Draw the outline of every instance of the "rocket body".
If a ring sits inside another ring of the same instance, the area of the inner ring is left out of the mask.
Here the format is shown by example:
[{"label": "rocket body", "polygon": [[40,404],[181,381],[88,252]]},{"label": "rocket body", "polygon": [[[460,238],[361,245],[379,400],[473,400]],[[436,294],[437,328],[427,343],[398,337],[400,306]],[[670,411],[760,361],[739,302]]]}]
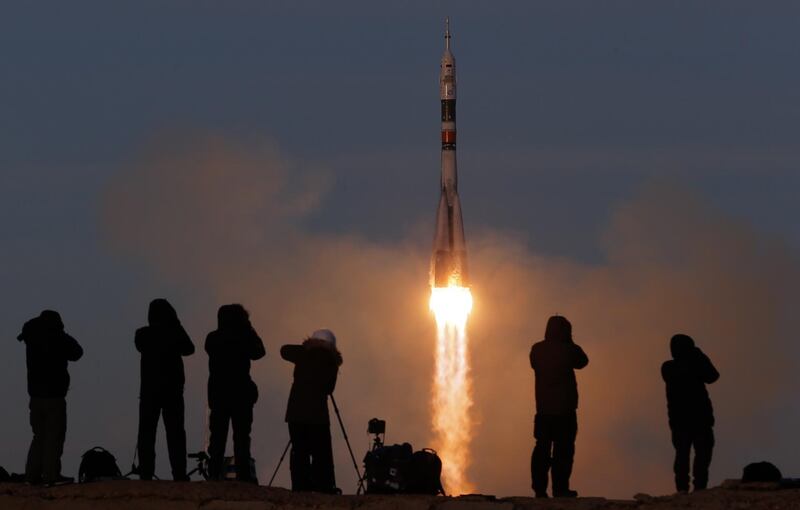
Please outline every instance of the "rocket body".
[{"label": "rocket body", "polygon": [[437,214],[430,274],[432,287],[443,287],[454,286],[469,287],[465,239],[461,208],[457,187],[456,144],[456,72],[455,59],[450,49],[449,21],[445,34],[446,47],[441,60],[440,73],[441,123],[441,191]]}]

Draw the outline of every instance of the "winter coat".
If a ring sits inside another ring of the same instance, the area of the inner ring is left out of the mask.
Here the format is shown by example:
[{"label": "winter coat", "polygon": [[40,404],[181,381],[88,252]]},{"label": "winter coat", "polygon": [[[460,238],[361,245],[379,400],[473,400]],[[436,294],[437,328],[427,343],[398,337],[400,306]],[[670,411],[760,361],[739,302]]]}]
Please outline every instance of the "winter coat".
[{"label": "winter coat", "polygon": [[140,398],[156,397],[162,395],[179,395],[183,393],[185,378],[184,366],[182,357],[192,355],[195,351],[195,347],[192,341],[181,324],[179,322],[169,325],[153,325],[140,328],[135,332],[135,347],[141,353],[140,374]]},{"label": "winter coat", "polygon": [[529,357],[531,366],[535,372],[535,388],[536,408],[537,414],[552,415],[564,415],[574,412],[578,406],[578,398],[577,383],[574,370],[584,368],[588,363],[588,358],[582,349],[570,339],[560,339],[552,338],[535,343],[531,349]]},{"label": "winter coat", "polygon": [[258,360],[265,356],[265,349],[261,339],[253,328],[248,325],[247,327],[218,329],[208,334],[205,344],[205,349],[209,357],[208,401],[210,409],[231,403],[252,405],[257,401],[258,395],[257,387],[250,376],[251,360]]},{"label": "winter coat", "polygon": [[706,386],[718,380],[719,374],[709,358],[697,347],[691,345],[677,352],[673,347],[673,359],[664,362],[661,369],[662,377],[666,384],[666,392],[669,422],[671,427],[692,426],[713,426],[714,422],[713,407]]},{"label": "winter coat", "polygon": [[17,338],[26,343],[27,382],[28,392],[31,397],[54,398],[64,398],[69,390],[70,378],[67,367],[69,361],[76,361],[82,357],[83,350],[76,340],[65,332],[60,318],[56,312],[50,312],[50,317],[43,312],[42,315],[26,322]]},{"label": "winter coat", "polygon": [[338,375],[338,368],[342,363],[341,354],[329,342],[313,339],[305,341],[302,345],[284,345],[280,350],[282,358],[295,364],[293,376],[293,383],[290,391],[285,420],[290,423],[313,424],[330,424],[327,401],[328,397],[334,391]]}]

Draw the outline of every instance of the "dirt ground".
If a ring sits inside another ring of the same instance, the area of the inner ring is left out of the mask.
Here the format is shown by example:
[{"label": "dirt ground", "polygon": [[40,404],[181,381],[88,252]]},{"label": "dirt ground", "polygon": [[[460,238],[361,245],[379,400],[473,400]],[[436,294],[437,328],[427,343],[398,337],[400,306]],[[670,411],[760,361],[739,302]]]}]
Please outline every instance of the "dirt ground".
[{"label": "dirt ground", "polygon": [[143,509],[150,510],[256,510],[287,509],[309,510],[326,508],[348,510],[525,510],[529,509],[554,510],[652,510],[680,509],[707,510],[763,510],[800,509],[800,489],[779,490],[771,486],[744,486],[730,483],[698,494],[657,497],[638,494],[634,499],[623,501],[600,498],[556,499],[539,500],[527,497],[495,498],[491,496],[432,497],[426,496],[332,496],[317,494],[295,494],[287,490],[229,482],[147,482],[122,480],[116,481],[69,485],[51,488],[27,486],[23,484],[0,484],[0,510],[79,510],[100,509],[123,510]]}]

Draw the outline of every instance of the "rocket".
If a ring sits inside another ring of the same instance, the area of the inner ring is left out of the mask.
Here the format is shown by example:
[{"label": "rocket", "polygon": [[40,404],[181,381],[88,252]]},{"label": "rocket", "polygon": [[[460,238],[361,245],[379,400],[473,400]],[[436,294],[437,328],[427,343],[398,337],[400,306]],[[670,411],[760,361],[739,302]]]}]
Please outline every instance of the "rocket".
[{"label": "rocket", "polygon": [[436,218],[436,224],[430,273],[431,286],[436,288],[452,286],[469,287],[465,239],[460,202],[457,186],[456,149],[456,74],[455,59],[450,48],[451,37],[448,18],[446,22],[445,39],[445,49],[441,59],[440,70],[441,128],[441,193]]}]

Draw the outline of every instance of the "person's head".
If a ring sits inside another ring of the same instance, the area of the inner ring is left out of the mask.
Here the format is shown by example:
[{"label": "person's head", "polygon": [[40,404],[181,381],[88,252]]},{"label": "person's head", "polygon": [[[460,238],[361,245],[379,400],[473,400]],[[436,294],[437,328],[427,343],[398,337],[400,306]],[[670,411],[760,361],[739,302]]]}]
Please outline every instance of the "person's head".
[{"label": "person's head", "polygon": [[158,298],[150,302],[148,313],[148,322],[150,326],[162,326],[171,325],[179,323],[176,311],[166,299]]},{"label": "person's head", "polygon": [[218,311],[218,329],[242,329],[250,326],[249,319],[249,315],[246,309],[240,304],[228,304],[220,307]]},{"label": "person's head", "polygon": [[64,325],[60,315],[58,312],[51,310],[45,310],[40,313],[39,318],[40,323],[46,330],[51,331],[63,331]]},{"label": "person's head", "polygon": [[336,336],[331,330],[327,329],[320,329],[313,332],[309,339],[310,340],[318,340],[324,342],[328,344],[335,349],[336,347]]},{"label": "person's head", "polygon": [[549,318],[546,326],[545,335],[545,340],[561,341],[566,342],[572,342],[572,327],[570,322],[563,316],[556,315]]},{"label": "person's head", "polygon": [[677,360],[678,359],[684,358],[692,352],[695,346],[694,340],[690,336],[683,334],[676,334],[671,338],[670,347],[672,357]]}]

